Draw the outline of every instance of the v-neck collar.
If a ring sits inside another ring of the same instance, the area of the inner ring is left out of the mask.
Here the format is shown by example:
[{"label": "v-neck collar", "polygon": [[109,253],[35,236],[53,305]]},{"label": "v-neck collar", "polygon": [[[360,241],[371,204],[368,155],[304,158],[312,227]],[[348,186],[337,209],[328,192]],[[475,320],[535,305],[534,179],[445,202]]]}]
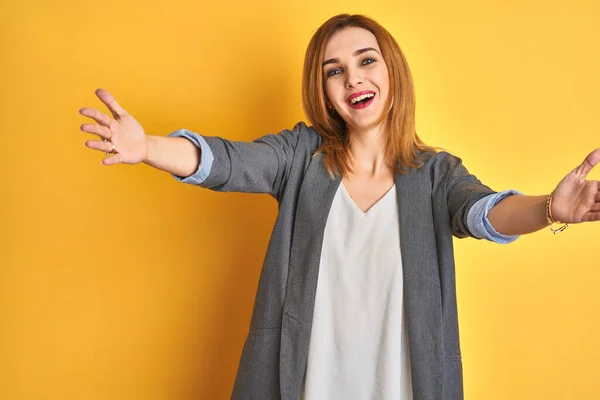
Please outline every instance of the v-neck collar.
[{"label": "v-neck collar", "polygon": [[365,211],[361,210],[347,190],[345,186],[341,180],[340,182],[340,186],[339,190],[342,192],[342,196],[346,198],[346,200],[350,202],[355,210],[363,216],[366,216],[374,211],[378,206],[381,203],[390,195],[394,192],[396,185],[394,184],[389,188],[383,196],[374,203]]}]

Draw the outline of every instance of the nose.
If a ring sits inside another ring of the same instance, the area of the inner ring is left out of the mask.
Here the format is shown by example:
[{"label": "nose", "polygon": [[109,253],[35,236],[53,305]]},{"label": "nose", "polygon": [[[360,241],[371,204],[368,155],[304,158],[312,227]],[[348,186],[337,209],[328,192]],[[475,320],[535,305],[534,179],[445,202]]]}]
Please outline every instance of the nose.
[{"label": "nose", "polygon": [[346,78],[346,82],[345,85],[347,89],[354,88],[362,84],[363,83],[363,79],[360,75],[358,70],[357,70],[353,68],[347,70]]}]

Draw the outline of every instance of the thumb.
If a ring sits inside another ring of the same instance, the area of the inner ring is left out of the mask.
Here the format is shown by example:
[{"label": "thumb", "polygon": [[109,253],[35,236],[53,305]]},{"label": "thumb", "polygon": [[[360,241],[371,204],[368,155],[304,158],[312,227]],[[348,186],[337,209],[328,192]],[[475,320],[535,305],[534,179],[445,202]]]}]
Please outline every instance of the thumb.
[{"label": "thumb", "polygon": [[585,178],[589,173],[600,161],[600,147],[590,153],[585,159],[582,164],[581,164],[574,170],[580,177]]}]

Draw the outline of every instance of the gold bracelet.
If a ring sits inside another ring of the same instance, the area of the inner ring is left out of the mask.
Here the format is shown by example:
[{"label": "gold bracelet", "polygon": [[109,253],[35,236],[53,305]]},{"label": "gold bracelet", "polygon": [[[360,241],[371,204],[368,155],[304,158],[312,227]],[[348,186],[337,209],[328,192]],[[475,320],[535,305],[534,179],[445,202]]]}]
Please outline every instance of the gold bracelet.
[{"label": "gold bracelet", "polygon": [[[549,196],[546,202],[546,219],[551,231],[555,234],[557,234],[565,230],[569,225],[568,223],[564,223],[554,220],[551,213],[551,209],[552,199],[554,193],[554,189]],[[552,224],[562,224],[564,225],[558,228],[554,228]]]}]

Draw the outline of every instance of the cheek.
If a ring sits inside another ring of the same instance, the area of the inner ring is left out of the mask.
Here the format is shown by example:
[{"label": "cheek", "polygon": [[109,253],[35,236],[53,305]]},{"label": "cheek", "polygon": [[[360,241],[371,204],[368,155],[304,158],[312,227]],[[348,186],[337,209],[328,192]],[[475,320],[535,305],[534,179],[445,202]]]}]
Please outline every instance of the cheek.
[{"label": "cheek", "polygon": [[329,81],[325,84],[324,88],[325,94],[330,103],[335,104],[339,101],[339,90],[333,82]]},{"label": "cheek", "polygon": [[326,81],[325,86],[324,85],[325,92],[330,98],[335,94],[335,90],[334,86],[331,82],[331,80],[327,80],[329,81]]},{"label": "cheek", "polygon": [[386,78],[379,81],[379,89],[382,96],[385,101],[389,95],[390,91],[389,82],[387,78]]},{"label": "cheek", "polygon": [[378,71],[378,81],[380,86],[382,90],[388,91],[389,89],[389,71],[385,67]]}]

